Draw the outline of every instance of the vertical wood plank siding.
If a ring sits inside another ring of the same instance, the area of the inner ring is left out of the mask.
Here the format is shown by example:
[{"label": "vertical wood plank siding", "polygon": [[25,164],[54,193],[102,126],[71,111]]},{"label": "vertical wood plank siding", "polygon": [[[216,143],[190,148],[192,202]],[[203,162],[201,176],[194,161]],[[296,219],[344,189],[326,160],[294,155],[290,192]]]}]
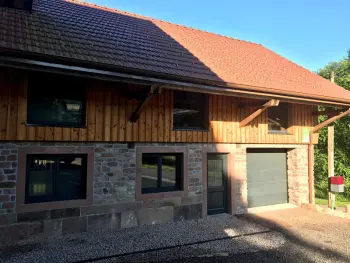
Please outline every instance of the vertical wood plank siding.
[{"label": "vertical wood plank siding", "polygon": [[[41,141],[90,141],[123,142],[192,142],[205,143],[209,142],[236,143],[270,143],[289,144],[302,143],[302,128],[312,129],[315,120],[311,113],[315,108],[314,106],[299,104],[290,104],[289,113],[290,126],[288,135],[268,134],[267,111],[261,114],[245,127],[239,129],[239,122],[255,110],[251,107],[239,108],[238,105],[256,103],[254,100],[214,95],[209,95],[209,116],[210,124],[209,131],[172,131],[172,124],[173,92],[169,90],[162,90],[161,94],[153,97],[135,124],[128,121],[138,104],[137,100],[128,98],[125,92],[125,85],[100,81],[92,81],[87,89],[86,128],[34,127],[26,126],[27,112],[27,97],[28,79],[26,73],[21,71],[14,74],[5,74],[6,71],[0,70],[0,140]],[[136,85],[129,85],[128,90],[136,93],[142,90]]]}]

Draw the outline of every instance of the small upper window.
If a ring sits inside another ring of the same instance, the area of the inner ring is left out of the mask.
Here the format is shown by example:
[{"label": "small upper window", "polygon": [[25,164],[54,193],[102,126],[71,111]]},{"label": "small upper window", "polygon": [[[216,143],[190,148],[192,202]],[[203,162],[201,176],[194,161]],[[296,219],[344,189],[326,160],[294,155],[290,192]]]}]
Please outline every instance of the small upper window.
[{"label": "small upper window", "polygon": [[279,106],[274,107],[270,107],[268,110],[268,131],[272,133],[274,132],[279,133],[288,133],[289,124],[288,103],[280,103]]},{"label": "small upper window", "polygon": [[35,74],[30,77],[28,92],[28,101],[27,124],[32,125],[66,127],[85,127],[86,118],[85,107],[86,93],[84,85],[84,81],[80,78],[64,76],[52,74],[47,74],[37,75]]},{"label": "small upper window", "polygon": [[142,156],[142,177],[141,181],[142,193],[153,193],[160,192],[175,191],[182,190],[182,168],[183,158],[182,154],[163,154],[144,153]]},{"label": "small upper window", "polygon": [[194,130],[209,130],[208,109],[208,99],[206,94],[180,91],[176,91],[174,94],[173,124],[173,129]]},{"label": "small upper window", "polygon": [[50,154],[48,155],[28,155],[27,158],[26,194],[26,203],[48,202],[57,201],[82,199],[86,199],[87,156],[86,154],[72,155],[67,154],[59,155]]}]

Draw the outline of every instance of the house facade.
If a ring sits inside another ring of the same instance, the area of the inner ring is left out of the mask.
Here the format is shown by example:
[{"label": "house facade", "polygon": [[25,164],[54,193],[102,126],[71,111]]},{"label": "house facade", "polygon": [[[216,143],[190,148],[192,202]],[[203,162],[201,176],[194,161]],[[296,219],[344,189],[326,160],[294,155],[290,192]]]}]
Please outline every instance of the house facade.
[{"label": "house facade", "polygon": [[[317,143],[317,132],[321,126],[317,122],[318,113],[318,106],[337,107],[341,113],[330,116],[329,122],[347,113],[350,103],[350,94],[338,86],[296,65],[261,46],[122,12],[75,1],[41,0],[31,5],[32,12],[11,7],[0,7],[0,11],[8,22],[0,27],[5,36],[0,45],[0,241],[8,241],[22,239],[35,235],[49,236],[101,229],[134,227],[142,225],[203,218],[211,214],[223,213],[238,214],[247,212],[247,208],[287,203],[298,204],[313,202],[313,145]],[[231,59],[224,52],[236,52]],[[204,55],[208,50],[214,55],[209,57]],[[199,39],[203,39],[203,44],[195,46]]]}]

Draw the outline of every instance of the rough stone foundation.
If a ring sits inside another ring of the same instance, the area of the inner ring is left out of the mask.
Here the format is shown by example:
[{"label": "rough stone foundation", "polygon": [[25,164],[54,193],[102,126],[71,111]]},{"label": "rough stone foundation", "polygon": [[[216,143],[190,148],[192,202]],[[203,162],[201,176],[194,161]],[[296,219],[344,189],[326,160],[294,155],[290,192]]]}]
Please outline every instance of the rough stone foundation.
[{"label": "rough stone foundation", "polygon": [[[144,144],[138,143],[133,147],[128,148],[128,144],[110,143],[16,143],[0,143],[0,242],[5,242],[28,238],[34,235],[52,236],[99,229],[120,228],[132,227],[145,224],[154,224],[175,221],[201,218],[207,208],[203,206],[203,195],[206,191],[203,186],[202,164],[203,148],[215,150],[216,144]],[[16,176],[26,176],[18,173],[18,153],[22,147],[90,147],[94,149],[93,198],[92,205],[28,212],[16,212]],[[145,200],[136,200],[136,155],[137,147],[171,147],[178,146],[185,147],[188,153],[188,185],[183,186],[188,190],[185,196]],[[301,145],[288,150],[288,173],[289,199],[290,203],[299,204],[308,201],[307,146]],[[246,211],[247,203],[246,158],[246,145],[231,145],[235,161],[233,167],[235,190],[234,200],[236,210],[232,213],[242,213]],[[273,146],[283,148],[282,144]]]}]

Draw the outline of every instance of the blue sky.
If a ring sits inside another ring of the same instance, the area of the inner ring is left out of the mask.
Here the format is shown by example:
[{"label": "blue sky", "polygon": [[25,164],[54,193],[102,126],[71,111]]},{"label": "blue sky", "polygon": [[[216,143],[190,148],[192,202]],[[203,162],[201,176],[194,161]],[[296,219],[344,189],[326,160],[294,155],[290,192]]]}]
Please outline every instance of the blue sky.
[{"label": "blue sky", "polygon": [[325,0],[219,0],[215,1],[201,0],[87,0],[89,2],[151,17],[233,37],[262,44],[270,49],[311,70],[315,71],[332,61],[336,61],[346,56],[347,51],[350,47],[349,20],[350,6],[350,0],[337,0],[333,1]]}]

